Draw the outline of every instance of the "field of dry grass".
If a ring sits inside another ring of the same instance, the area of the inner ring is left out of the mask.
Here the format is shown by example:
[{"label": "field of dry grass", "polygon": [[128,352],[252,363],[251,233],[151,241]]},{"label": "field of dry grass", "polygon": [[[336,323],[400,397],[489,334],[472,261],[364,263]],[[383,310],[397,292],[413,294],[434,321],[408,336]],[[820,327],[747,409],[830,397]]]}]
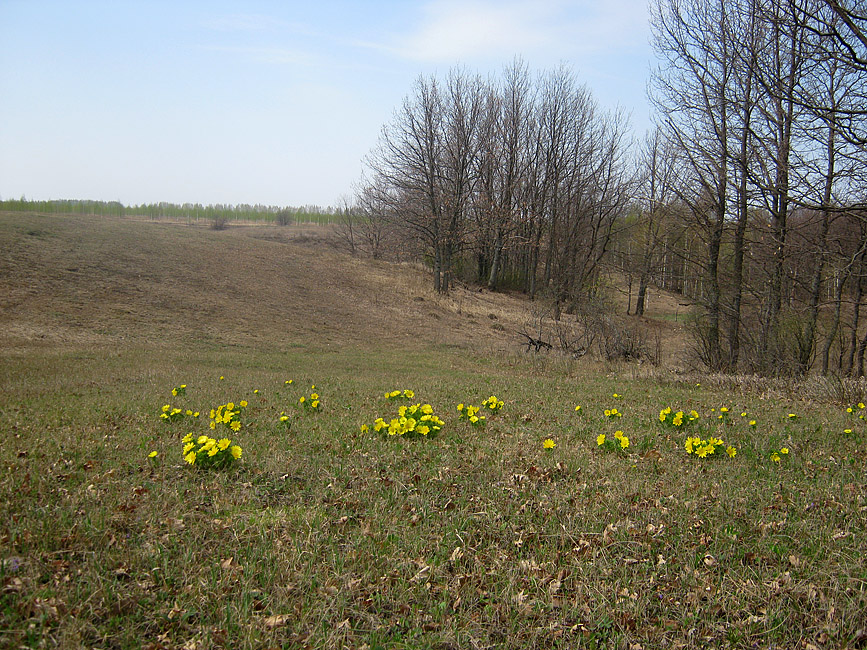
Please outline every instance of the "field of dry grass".
[{"label": "field of dry grass", "polygon": [[513,333],[522,323],[524,309],[521,301],[501,295],[458,289],[446,298],[431,293],[427,276],[417,268],[351,258],[322,243],[322,227],[243,225],[220,231],[185,224],[100,218],[25,215],[6,213],[0,231],[0,247],[7,252],[0,261],[0,343],[5,347],[78,343],[105,345],[151,341],[155,335],[166,341],[223,344],[265,343],[277,347],[301,343],[331,346],[421,341],[465,348],[481,343],[500,348],[518,340]]},{"label": "field of dry grass", "polygon": [[[867,430],[863,386],[818,382],[793,386],[747,378],[705,377],[634,365],[605,366],[597,359],[525,354],[516,335],[534,310],[518,297],[459,289],[447,297],[433,295],[421,269],[347,257],[322,241],[321,230],[240,225],[224,231],[162,222],[2,214],[0,218],[0,508],[0,648],[146,648],[150,650],[204,650],[208,648],[647,648],[867,648]],[[244,450],[241,459],[222,471],[185,463],[183,437],[211,435],[209,410],[240,402],[238,431],[214,424]],[[446,422],[438,436],[412,438],[373,432],[375,418],[396,418],[398,405],[383,398],[393,389],[409,389]],[[678,299],[657,295],[645,323],[665,335],[668,366],[679,369],[683,332],[669,327]],[[478,405],[493,393],[505,403],[481,428],[458,418],[458,403]],[[692,438],[722,441],[713,455],[688,454]],[[697,420],[678,426],[670,421],[679,409]],[[303,407],[315,393],[322,404],[314,412]],[[658,417],[665,406],[673,407],[666,424]],[[178,408],[176,421],[160,417]]]}]

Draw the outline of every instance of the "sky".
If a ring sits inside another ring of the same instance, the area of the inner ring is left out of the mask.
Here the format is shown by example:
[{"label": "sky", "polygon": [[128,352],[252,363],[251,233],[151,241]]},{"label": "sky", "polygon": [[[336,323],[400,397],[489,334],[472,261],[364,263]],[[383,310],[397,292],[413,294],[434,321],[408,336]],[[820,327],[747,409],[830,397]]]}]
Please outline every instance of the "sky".
[{"label": "sky", "polygon": [[638,138],[651,126],[646,87],[651,60],[646,0],[376,0],[355,2],[332,0],[279,1],[91,0],[0,0],[0,199],[90,199],[121,202],[128,205],[165,201],[175,203],[334,206],[352,196],[362,177],[365,158],[420,75],[444,77],[454,66],[496,78],[517,55],[536,73],[567,64],[604,109],[625,108]]}]

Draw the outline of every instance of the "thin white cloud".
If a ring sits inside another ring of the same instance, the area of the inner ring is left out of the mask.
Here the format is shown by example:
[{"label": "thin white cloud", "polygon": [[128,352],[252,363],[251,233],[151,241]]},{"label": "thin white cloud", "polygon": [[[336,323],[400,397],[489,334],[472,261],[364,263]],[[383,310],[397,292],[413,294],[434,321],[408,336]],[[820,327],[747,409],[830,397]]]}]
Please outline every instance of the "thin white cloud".
[{"label": "thin white cloud", "polygon": [[577,1],[547,0],[532,2],[512,0],[506,2],[494,0],[433,0],[423,7],[421,23],[407,35],[394,38],[390,43],[367,46],[389,51],[406,58],[429,62],[464,60],[476,57],[508,57],[518,53],[529,55],[543,53],[555,58],[571,54],[610,51],[612,47],[643,47],[646,43],[646,0],[581,0]]},{"label": "thin white cloud", "polygon": [[544,3],[493,2],[486,0],[465,1],[455,0],[438,0],[427,5],[423,11],[423,21],[417,30],[396,43],[397,48],[407,57],[424,61],[435,61],[461,59],[484,54],[500,55],[512,51],[522,51],[538,47],[544,43],[545,34],[544,21],[540,19],[540,14],[544,14]]},{"label": "thin white cloud", "polygon": [[204,27],[216,31],[228,32],[243,31],[266,31],[285,26],[285,22],[268,15],[260,14],[230,14],[210,18],[204,22]]},{"label": "thin white cloud", "polygon": [[303,51],[277,47],[237,46],[207,46],[202,48],[208,51],[226,53],[240,56],[259,63],[279,65],[310,66],[314,65],[317,60],[312,54]]}]

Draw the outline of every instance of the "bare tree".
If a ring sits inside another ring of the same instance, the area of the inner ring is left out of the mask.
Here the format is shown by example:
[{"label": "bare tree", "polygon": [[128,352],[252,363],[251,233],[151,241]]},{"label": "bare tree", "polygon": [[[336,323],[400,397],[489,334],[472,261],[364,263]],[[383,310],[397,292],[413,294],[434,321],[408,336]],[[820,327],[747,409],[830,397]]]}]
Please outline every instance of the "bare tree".
[{"label": "bare tree", "polygon": [[653,77],[653,99],[660,115],[660,124],[669,139],[679,147],[691,180],[678,192],[680,200],[690,207],[696,222],[704,233],[707,251],[704,267],[707,286],[703,301],[707,321],[701,331],[704,361],[713,369],[722,369],[724,362],[721,352],[721,327],[722,299],[720,285],[720,257],[729,193],[729,151],[731,100],[731,80],[734,74],[733,58],[734,50],[729,27],[731,8],[727,0],[656,0],[652,5],[652,25],[655,49],[662,60]]}]

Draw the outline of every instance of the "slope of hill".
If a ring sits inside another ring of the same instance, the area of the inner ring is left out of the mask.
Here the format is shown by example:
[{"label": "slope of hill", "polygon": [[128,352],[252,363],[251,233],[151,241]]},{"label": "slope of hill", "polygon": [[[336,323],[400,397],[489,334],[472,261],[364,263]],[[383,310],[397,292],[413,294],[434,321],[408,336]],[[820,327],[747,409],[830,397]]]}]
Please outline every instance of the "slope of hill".
[{"label": "slope of hill", "polygon": [[525,302],[509,296],[456,289],[448,298],[435,295],[430,289],[428,275],[416,268],[352,258],[323,245],[305,246],[299,228],[272,226],[238,226],[217,232],[204,226],[117,218],[4,213],[0,219],[0,344],[8,350],[17,346],[95,344],[160,341],[180,343],[289,346],[297,344],[328,346],[374,343],[422,343],[464,347],[484,345],[486,349],[502,349],[519,344],[515,332],[523,326]]}]

